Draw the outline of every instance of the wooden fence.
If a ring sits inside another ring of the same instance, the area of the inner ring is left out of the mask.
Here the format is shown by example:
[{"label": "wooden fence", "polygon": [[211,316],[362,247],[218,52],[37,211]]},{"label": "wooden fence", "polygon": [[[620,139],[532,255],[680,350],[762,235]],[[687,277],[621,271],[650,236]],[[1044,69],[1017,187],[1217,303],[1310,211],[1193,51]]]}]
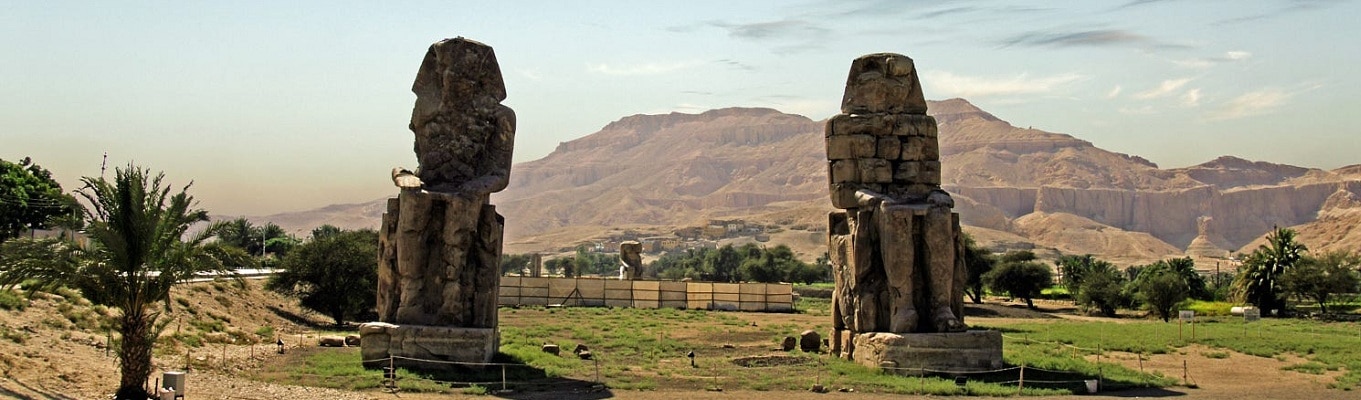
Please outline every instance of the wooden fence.
[{"label": "wooden fence", "polygon": [[784,312],[793,311],[792,284],[690,282],[686,281],[624,280],[593,278],[562,278],[503,276],[500,281],[499,304],[507,306],[522,305],[602,306],[648,308],[667,308]]}]

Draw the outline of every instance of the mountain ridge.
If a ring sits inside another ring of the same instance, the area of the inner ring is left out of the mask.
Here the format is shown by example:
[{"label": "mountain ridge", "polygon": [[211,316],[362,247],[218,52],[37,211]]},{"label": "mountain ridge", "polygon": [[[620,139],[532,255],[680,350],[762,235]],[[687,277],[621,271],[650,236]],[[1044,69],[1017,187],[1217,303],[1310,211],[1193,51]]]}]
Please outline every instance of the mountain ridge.
[{"label": "mountain ridge", "polygon": [[[1348,221],[1361,221],[1361,212],[1324,212],[1361,194],[1361,164],[1328,171],[1225,156],[1189,167],[1164,169],[1141,157],[1105,150],[1071,135],[1015,126],[960,98],[929,102],[929,113],[938,120],[945,189],[955,196],[965,228],[996,239],[995,244],[1015,245],[1019,237],[1033,245],[1067,253],[1089,253],[1134,263],[1193,253],[1200,256],[1243,249],[1273,226],[1305,226],[1326,215],[1334,233]],[[509,188],[493,195],[493,202],[507,219],[507,252],[554,250],[625,229],[646,228],[664,234],[675,228],[702,225],[710,218],[747,218],[765,225],[810,227],[812,234],[798,235],[804,254],[821,254],[817,231],[831,209],[827,194],[824,122],[767,108],[735,107],[690,114],[630,115],[608,124],[599,131],[561,144],[549,156],[514,165]],[[344,217],[345,210],[322,208],[317,216],[355,224],[380,216],[383,199],[350,207],[364,218]],[[1352,236],[1332,234],[1320,239],[1353,242]],[[302,223],[307,219],[281,213],[271,217]]]}]

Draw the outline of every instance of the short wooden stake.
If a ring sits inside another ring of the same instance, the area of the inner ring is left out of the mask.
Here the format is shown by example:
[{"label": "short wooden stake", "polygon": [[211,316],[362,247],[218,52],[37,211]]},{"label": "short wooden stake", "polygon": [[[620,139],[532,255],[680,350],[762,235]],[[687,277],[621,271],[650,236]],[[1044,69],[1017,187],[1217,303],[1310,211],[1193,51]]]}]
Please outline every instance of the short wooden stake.
[{"label": "short wooden stake", "polygon": [[1187,362],[1186,360],[1183,360],[1183,380],[1184,386],[1189,386],[1189,384]]}]

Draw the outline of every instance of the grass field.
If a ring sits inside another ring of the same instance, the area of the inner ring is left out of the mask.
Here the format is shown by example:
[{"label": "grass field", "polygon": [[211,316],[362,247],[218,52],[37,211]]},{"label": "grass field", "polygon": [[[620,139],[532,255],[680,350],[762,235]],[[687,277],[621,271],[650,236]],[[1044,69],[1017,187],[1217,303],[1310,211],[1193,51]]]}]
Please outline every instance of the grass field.
[{"label": "grass field", "polygon": [[[502,308],[501,313],[501,361],[529,366],[506,370],[508,386],[530,391],[536,386],[603,385],[615,390],[744,390],[767,391],[807,390],[817,383],[832,389],[850,388],[860,392],[951,395],[1015,395],[1017,386],[971,381],[961,387],[948,377],[906,377],[891,375],[825,354],[780,351],[779,340],[809,329],[825,334],[830,328],[827,299],[799,301],[796,314],[715,312],[699,310],[604,308]],[[1097,364],[1084,358],[1088,354],[1045,350],[1041,345],[1024,345],[1009,337],[1030,336],[1031,343],[1056,339],[1039,326],[1020,324],[994,327],[1008,336],[1004,354],[1008,364],[1057,371],[1079,379],[1105,378],[1107,388],[1174,385],[1176,381],[1159,375],[1143,374],[1112,363]],[[289,355],[295,360],[259,372],[255,379],[359,390],[381,386],[381,373],[359,369],[357,349],[312,349]],[[461,374],[427,375],[399,371],[398,385],[404,390],[454,392],[499,388],[502,380],[498,366],[478,372],[471,371]],[[1070,390],[1026,386],[1023,395],[1065,394]],[[579,344],[589,347],[594,356],[592,360],[580,360],[569,351]],[[563,348],[563,355],[544,354],[540,346],[552,343]],[[1077,336],[1074,343],[1086,343],[1085,336]],[[693,365],[686,355],[693,351],[696,355]]]},{"label": "grass field", "polygon": [[[1165,323],[1153,320],[1102,322],[1064,320],[1049,320],[989,326],[985,321],[981,326],[1002,331],[1005,335],[1008,362],[1027,362],[1037,351],[1017,349],[1027,347],[1026,343],[1062,343],[1070,346],[1046,346],[1038,344],[1029,346],[1041,348],[1040,353],[1075,352],[1080,355],[1097,353],[1096,349],[1144,354],[1161,354],[1178,351],[1189,344],[1195,343],[1259,357],[1275,358],[1287,354],[1303,357],[1307,362],[1286,367],[1301,372],[1344,371],[1329,387],[1347,390],[1355,389],[1361,381],[1361,336],[1357,336],[1361,323],[1323,322],[1293,319],[1264,319],[1246,324],[1241,317],[1197,317],[1196,324]],[[1226,352],[1221,356],[1206,356],[1211,358],[1228,357]]]}]

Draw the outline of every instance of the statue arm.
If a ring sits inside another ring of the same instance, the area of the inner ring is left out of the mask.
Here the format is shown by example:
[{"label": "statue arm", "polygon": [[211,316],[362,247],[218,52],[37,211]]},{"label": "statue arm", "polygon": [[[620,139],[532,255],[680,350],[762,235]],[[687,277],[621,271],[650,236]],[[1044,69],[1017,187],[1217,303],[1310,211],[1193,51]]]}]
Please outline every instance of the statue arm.
[{"label": "statue arm", "polygon": [[877,208],[881,202],[892,202],[893,200],[885,195],[868,189],[858,189],[855,194],[856,200],[859,206],[863,208]]}]

